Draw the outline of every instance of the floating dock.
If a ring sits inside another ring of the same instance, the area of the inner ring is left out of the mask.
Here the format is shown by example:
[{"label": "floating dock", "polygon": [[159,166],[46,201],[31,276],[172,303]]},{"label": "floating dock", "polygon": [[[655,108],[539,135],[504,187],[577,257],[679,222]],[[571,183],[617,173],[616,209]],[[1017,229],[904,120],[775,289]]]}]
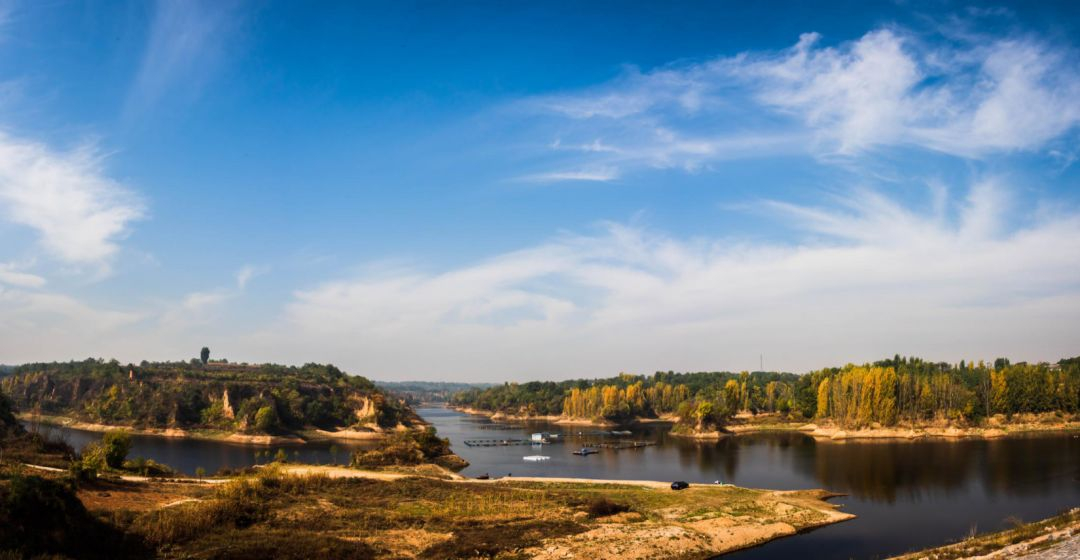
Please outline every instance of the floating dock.
[{"label": "floating dock", "polygon": [[463,440],[465,445],[471,447],[491,447],[506,446],[529,445],[549,444],[553,442],[547,439],[536,441],[529,439],[503,438],[497,439],[477,439]]},{"label": "floating dock", "polygon": [[642,441],[616,441],[612,442],[601,442],[591,445],[590,447],[619,450],[626,449],[638,449],[657,445],[656,442]]}]

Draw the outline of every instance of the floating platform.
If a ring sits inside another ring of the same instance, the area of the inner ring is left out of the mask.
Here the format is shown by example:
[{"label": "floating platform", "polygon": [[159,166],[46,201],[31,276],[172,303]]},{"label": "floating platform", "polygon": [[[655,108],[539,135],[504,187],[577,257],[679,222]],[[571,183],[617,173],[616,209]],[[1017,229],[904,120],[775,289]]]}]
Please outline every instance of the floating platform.
[{"label": "floating platform", "polygon": [[547,439],[536,441],[529,439],[502,438],[500,439],[479,439],[463,440],[465,445],[471,447],[487,447],[510,446],[544,444],[549,444],[553,442]]},{"label": "floating platform", "polygon": [[638,449],[657,445],[656,442],[640,441],[616,441],[612,442],[600,442],[592,445],[591,447],[620,450],[625,449]]}]

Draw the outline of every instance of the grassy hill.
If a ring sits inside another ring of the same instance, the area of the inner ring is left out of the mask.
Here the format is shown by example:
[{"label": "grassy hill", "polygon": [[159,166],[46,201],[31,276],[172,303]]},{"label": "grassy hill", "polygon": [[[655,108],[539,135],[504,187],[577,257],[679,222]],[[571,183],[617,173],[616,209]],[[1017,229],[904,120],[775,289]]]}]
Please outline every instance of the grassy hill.
[{"label": "grassy hill", "polygon": [[265,364],[255,365],[212,362],[205,365],[198,362],[143,362],[138,365],[93,359],[83,361],[24,364],[16,367],[0,381],[0,389],[10,397],[18,409],[43,415],[70,417],[82,422],[143,428],[207,429],[252,434],[283,434],[314,427],[326,430],[351,428],[376,430],[400,425],[411,426],[422,423],[407,405],[389,397],[366,378],[346,374],[332,365],[309,364],[299,367]]}]

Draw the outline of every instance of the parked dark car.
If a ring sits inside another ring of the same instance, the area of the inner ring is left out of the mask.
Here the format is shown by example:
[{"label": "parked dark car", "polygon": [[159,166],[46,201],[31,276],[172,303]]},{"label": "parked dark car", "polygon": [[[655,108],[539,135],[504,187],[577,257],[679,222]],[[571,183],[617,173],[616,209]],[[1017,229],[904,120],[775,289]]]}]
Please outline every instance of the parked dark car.
[{"label": "parked dark car", "polygon": [[671,484],[672,490],[680,490],[685,489],[689,487],[688,483],[684,481],[676,481]]}]

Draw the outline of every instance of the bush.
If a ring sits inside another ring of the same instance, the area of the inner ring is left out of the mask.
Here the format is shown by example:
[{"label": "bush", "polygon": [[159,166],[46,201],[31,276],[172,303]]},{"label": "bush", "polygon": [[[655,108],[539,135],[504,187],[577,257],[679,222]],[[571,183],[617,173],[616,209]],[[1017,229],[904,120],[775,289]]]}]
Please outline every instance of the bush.
[{"label": "bush", "polygon": [[629,506],[624,504],[620,504],[603,497],[599,497],[591,501],[587,507],[587,513],[590,518],[596,518],[605,517],[629,511]]},{"label": "bush", "polygon": [[83,482],[89,482],[95,480],[98,474],[98,470],[87,466],[84,461],[71,461],[68,471],[70,480],[76,487]]},{"label": "bush", "polygon": [[102,443],[104,463],[109,467],[116,469],[122,468],[125,460],[132,446],[131,436],[125,431],[121,430],[107,431],[103,437]]},{"label": "bush", "polygon": [[436,436],[436,430],[432,427],[428,427],[422,430],[410,430],[396,432],[388,438],[383,448],[353,453],[352,466],[375,467],[397,465],[404,465],[409,466],[432,462],[439,462],[443,458],[451,455],[449,440]]},{"label": "bush", "polygon": [[152,460],[139,457],[134,459],[125,461],[123,465],[124,470],[136,473],[142,476],[154,477],[155,476],[173,476],[177,473],[170,467]]},{"label": "bush", "polygon": [[96,473],[105,470],[107,466],[105,459],[105,454],[103,446],[97,442],[90,442],[84,448],[79,462],[82,469]]}]

